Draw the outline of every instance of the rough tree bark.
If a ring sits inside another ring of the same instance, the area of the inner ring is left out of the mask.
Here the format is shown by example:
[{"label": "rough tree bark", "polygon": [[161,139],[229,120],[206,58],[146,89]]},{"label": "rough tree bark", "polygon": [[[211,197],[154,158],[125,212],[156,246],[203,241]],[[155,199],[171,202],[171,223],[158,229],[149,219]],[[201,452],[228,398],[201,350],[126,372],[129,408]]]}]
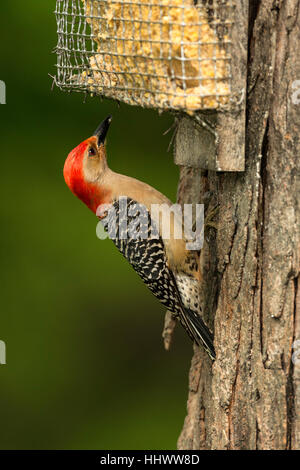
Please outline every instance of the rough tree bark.
[{"label": "rough tree bark", "polygon": [[246,146],[246,171],[242,173],[221,173],[182,168],[180,186],[186,188],[184,192],[189,200],[189,187],[195,192],[195,180],[199,185],[198,194],[192,196],[200,201],[204,193],[211,191],[213,195],[212,205],[219,204],[218,231],[207,240],[200,256],[204,278],[201,286],[204,315],[214,330],[217,359],[213,365],[202,351],[195,347],[190,373],[187,415],[178,443],[179,449],[300,449],[299,391],[300,365],[292,359],[294,341],[300,338],[300,296],[298,287],[300,256],[299,184],[300,126],[300,106],[293,103],[293,82],[300,79],[300,17],[298,0],[254,0],[250,2]]}]

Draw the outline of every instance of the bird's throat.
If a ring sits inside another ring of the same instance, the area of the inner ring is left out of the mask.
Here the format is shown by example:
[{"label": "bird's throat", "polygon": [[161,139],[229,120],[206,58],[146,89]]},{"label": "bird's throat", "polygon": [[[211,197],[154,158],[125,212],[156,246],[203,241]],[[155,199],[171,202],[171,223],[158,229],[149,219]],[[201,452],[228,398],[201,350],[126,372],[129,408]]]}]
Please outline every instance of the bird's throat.
[{"label": "bird's throat", "polygon": [[80,181],[74,182],[73,186],[71,189],[74,194],[85,204],[96,214],[97,208],[101,205],[110,203],[110,191],[104,188],[100,187],[96,184],[91,183],[87,183],[82,180]]}]

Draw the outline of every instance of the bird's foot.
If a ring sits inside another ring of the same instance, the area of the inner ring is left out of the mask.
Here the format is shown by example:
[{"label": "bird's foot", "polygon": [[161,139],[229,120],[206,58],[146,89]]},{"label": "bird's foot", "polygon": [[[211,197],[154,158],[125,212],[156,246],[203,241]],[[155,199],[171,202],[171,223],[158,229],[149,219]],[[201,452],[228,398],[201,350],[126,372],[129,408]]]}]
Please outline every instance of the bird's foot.
[{"label": "bird's foot", "polygon": [[204,223],[205,229],[211,227],[215,229],[216,231],[218,228],[218,224],[217,222],[213,220],[217,214],[219,210],[219,206],[217,204],[216,206],[209,210],[208,211],[205,217],[205,221]]}]

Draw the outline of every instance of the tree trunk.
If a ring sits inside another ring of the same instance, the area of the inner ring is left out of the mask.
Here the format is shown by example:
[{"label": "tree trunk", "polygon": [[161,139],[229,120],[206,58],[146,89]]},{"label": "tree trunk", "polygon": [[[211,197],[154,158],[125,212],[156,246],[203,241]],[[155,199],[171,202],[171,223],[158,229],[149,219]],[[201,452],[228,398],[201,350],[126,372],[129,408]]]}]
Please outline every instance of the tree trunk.
[{"label": "tree trunk", "polygon": [[295,104],[293,82],[300,79],[300,17],[298,0],[252,0],[250,4],[246,142],[246,170],[242,173],[221,173],[182,168],[180,186],[185,188],[186,200],[190,199],[189,188],[195,193],[195,177],[199,183],[198,199],[209,190],[213,196],[210,205],[219,204],[218,225],[217,233],[212,228],[201,254],[203,280],[201,284],[204,315],[209,324],[214,328],[217,359],[213,365],[203,351],[196,347],[191,366],[189,382],[188,412],[178,443],[179,449],[300,449],[299,391],[300,361],[292,360],[293,344],[300,336],[300,296],[298,288],[300,245],[299,197],[300,151],[300,104]]}]

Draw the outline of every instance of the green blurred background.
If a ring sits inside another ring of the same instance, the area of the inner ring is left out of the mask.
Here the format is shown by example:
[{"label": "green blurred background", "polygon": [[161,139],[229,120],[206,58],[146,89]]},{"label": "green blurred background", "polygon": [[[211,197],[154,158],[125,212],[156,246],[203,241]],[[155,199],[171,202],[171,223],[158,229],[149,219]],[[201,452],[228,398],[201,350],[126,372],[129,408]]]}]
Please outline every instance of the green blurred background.
[{"label": "green blurred background", "polygon": [[177,329],[172,351],[164,352],[161,335],[165,310],[146,288],[109,240],[99,241],[96,236],[97,219],[66,187],[62,174],[64,161],[69,151],[90,135],[98,124],[107,114],[112,113],[114,117],[108,140],[109,161],[113,170],[136,177],[153,185],[174,200],[179,171],[172,162],[172,152],[167,153],[170,135],[162,136],[173,122],[172,116],[117,104],[111,101],[89,98],[85,104],[83,94],[66,94],[57,89],[51,92],[52,81],[48,74],[55,74],[55,55],[51,53],[56,44],[55,1],[15,0],[11,2],[1,2],[1,46],[0,77],[7,85],[7,105],[0,105],[1,127],[1,247],[2,251],[0,339],[7,344],[7,365],[0,365],[0,449],[175,449],[186,411],[188,371],[192,348],[191,342],[181,328]]}]

